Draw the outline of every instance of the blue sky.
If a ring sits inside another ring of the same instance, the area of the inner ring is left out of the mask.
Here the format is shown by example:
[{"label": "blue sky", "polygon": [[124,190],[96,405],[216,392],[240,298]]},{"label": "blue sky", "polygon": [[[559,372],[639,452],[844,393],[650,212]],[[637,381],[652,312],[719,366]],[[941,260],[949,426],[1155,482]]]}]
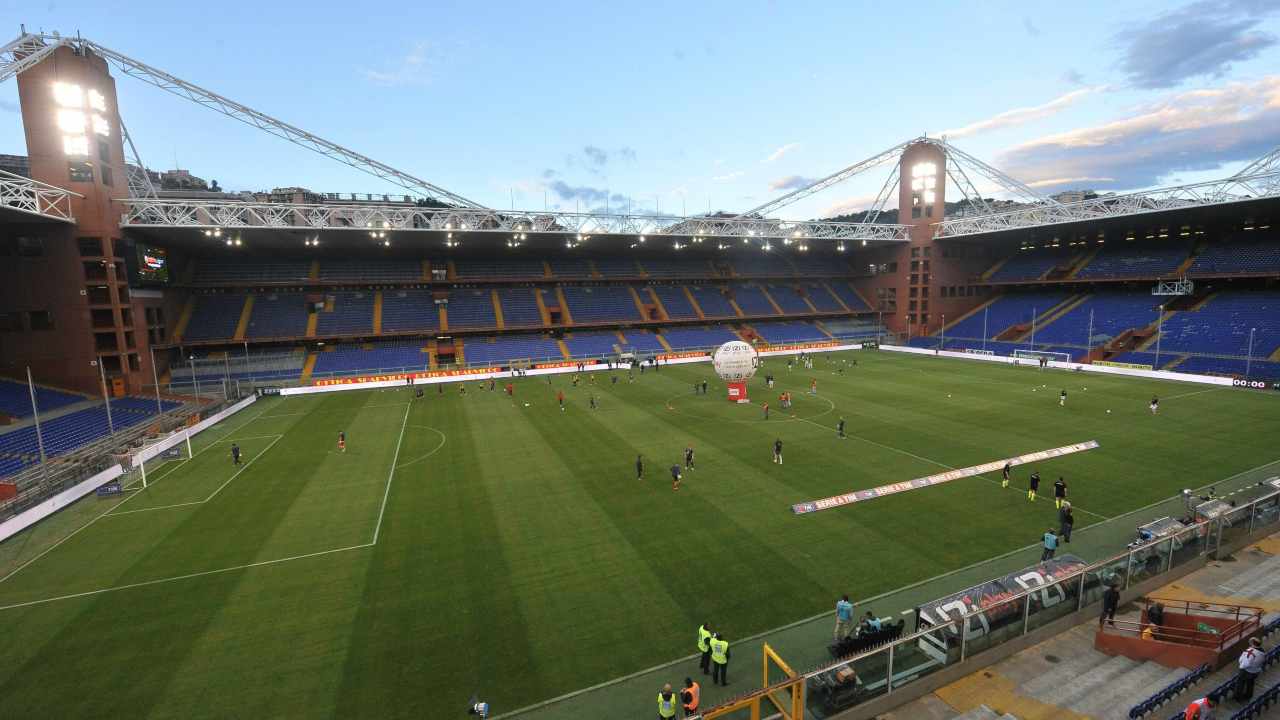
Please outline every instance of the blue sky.
[{"label": "blue sky", "polygon": [[[77,31],[101,44],[495,208],[626,208],[667,212],[749,209],[810,178],[820,177],[921,133],[949,133],[954,144],[1048,193],[1071,186],[1119,190],[1221,177],[1280,143],[1280,3],[1270,0],[1199,2],[954,3],[804,2],[494,3],[259,3],[180,4],[134,0],[126,13],[100,2],[52,2],[44,6],[0,0],[8,40],[23,21],[29,30]],[[184,167],[231,190],[300,185],[324,192],[384,192],[395,188],[129,78],[117,77],[122,113],[146,164],[157,169]],[[782,210],[784,218],[810,218],[864,207],[885,179],[886,167]],[[0,153],[24,153],[15,81],[0,86]]]}]

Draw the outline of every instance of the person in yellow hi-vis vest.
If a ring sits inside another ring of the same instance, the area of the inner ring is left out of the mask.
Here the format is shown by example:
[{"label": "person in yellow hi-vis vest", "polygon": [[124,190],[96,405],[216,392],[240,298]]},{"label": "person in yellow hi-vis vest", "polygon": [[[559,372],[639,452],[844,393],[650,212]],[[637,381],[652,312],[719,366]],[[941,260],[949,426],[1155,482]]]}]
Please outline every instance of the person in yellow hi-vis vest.
[{"label": "person in yellow hi-vis vest", "polygon": [[715,633],[709,644],[711,649],[711,657],[713,668],[713,684],[727,685],[727,666],[730,656],[728,640],[723,639],[722,633]]},{"label": "person in yellow hi-vis vest", "polygon": [[663,689],[658,695],[658,714],[659,720],[673,720],[676,716],[677,708],[679,704],[678,696],[674,693],[669,683],[664,685]]},{"label": "person in yellow hi-vis vest", "polygon": [[701,654],[700,667],[704,675],[710,674],[710,641],[713,634],[708,623],[704,623],[698,628],[697,641],[697,647]]}]

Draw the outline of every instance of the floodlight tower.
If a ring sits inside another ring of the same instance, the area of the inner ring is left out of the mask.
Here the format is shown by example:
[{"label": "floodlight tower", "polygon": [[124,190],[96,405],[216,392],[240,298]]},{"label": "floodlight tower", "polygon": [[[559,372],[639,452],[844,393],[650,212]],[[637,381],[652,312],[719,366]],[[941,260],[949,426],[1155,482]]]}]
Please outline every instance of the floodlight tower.
[{"label": "floodlight tower", "polygon": [[97,390],[101,371],[115,393],[139,391],[152,377],[146,326],[139,322],[135,333],[134,319],[147,314],[141,305],[162,303],[159,296],[147,302],[130,296],[124,244],[119,224],[123,207],[113,199],[128,196],[128,176],[114,80],[104,59],[86,48],[62,45],[16,76],[31,179],[76,193],[69,199],[73,223],[32,225],[22,232],[32,246],[22,257],[0,270],[0,284],[23,296],[5,298],[7,307],[28,308],[30,317],[23,322],[21,340],[6,344],[2,359],[6,365],[36,367],[42,379],[90,391]]},{"label": "floodlight tower", "polygon": [[958,179],[945,142],[923,138],[904,146],[898,161],[898,223],[909,227],[909,243],[886,246],[866,254],[874,276],[867,286],[868,301],[882,316],[884,324],[894,331],[914,336],[938,332],[944,316],[958,318],[979,302],[977,289],[970,290],[971,278],[981,272],[989,261],[978,252],[942,252],[952,241],[935,239],[936,225],[946,217],[947,186],[953,179],[964,189],[967,178]]}]

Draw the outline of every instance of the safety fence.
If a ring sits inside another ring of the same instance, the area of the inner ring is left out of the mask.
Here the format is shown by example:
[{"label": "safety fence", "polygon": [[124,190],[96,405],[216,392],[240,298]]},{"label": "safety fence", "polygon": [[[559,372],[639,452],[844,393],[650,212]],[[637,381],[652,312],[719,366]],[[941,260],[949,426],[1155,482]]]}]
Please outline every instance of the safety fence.
[{"label": "safety fence", "polygon": [[[992,599],[989,604],[979,607],[961,602],[939,608],[933,625],[921,620],[913,633],[853,656],[826,663],[800,675],[805,679],[805,717],[823,720],[879,698],[901,692],[914,683],[990,651],[1082,609],[1099,604],[1108,586],[1121,591],[1166,575],[1207,555],[1216,556],[1220,548],[1235,547],[1252,536],[1280,530],[1280,491],[1271,485],[1260,485],[1262,494],[1215,518],[1193,524],[1175,534],[1144,543],[1135,543],[1126,550],[1057,577],[1030,572],[1018,577],[1025,590]],[[767,687],[733,700],[740,707],[750,707],[750,698],[768,693]],[[728,715],[713,707],[700,717],[746,717],[740,714]]]}]

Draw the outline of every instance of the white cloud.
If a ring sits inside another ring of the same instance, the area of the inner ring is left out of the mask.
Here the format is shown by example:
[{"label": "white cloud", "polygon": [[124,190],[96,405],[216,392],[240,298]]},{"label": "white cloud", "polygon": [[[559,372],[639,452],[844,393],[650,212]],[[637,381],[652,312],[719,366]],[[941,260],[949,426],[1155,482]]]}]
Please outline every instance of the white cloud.
[{"label": "white cloud", "polygon": [[800,147],[800,143],[788,143],[778,148],[765,159],[761,162],[770,163],[776,161],[792,151]]},{"label": "white cloud", "polygon": [[1040,187],[1063,186],[1071,185],[1078,186],[1082,184],[1093,183],[1110,183],[1115,181],[1115,178],[1107,177],[1063,177],[1061,178],[1051,178],[1025,183],[1030,187],[1035,188]]},{"label": "white cloud", "polygon": [[[819,212],[819,218],[827,218],[861,212],[869,209],[877,199],[876,193],[858,196],[848,197],[838,200],[827,206]],[[896,193],[893,193],[884,209],[892,209],[897,207]]]},{"label": "white cloud", "polygon": [[769,184],[769,189],[774,191],[785,190],[796,190],[805,187],[814,183],[817,179],[796,175],[790,175],[772,180]]},{"label": "white cloud", "polygon": [[1137,188],[1154,186],[1163,178],[1180,171],[1214,170],[1228,163],[1255,159],[1280,143],[1280,74],[1251,82],[1233,82],[1217,88],[1194,90],[1172,94],[1129,115],[1106,123],[1048,135],[1002,151],[995,164],[1010,175],[1043,188],[1054,185],[1054,181],[1077,182],[1084,178],[1096,183],[1110,182],[1114,188]]},{"label": "white cloud", "polygon": [[432,75],[431,58],[431,49],[427,42],[421,41],[416,43],[390,68],[383,70],[363,70],[365,77],[376,84],[388,86],[422,85],[430,81]]},{"label": "white cloud", "polygon": [[1102,87],[1086,87],[1069,92],[1041,105],[1006,110],[989,118],[960,127],[943,131],[942,135],[950,139],[962,138],[993,130],[1020,125],[1057,114],[1086,96],[1103,89]]}]

